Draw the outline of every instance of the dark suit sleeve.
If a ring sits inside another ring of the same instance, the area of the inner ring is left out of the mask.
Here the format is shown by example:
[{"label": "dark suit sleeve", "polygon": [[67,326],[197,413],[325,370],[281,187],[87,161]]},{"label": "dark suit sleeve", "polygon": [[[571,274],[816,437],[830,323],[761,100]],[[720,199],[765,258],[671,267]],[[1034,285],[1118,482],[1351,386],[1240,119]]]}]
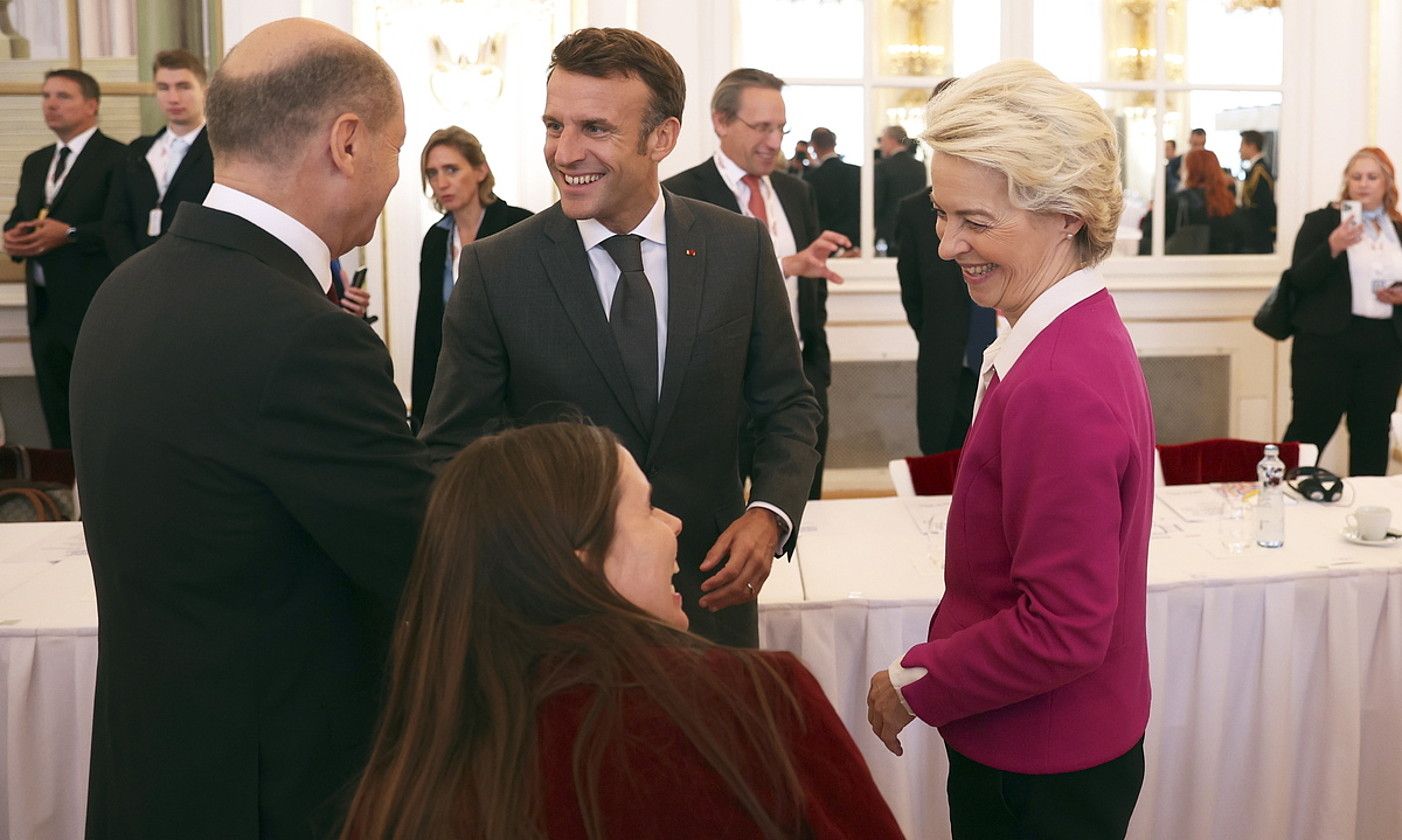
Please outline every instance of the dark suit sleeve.
[{"label": "dark suit sleeve", "polygon": [[915,229],[916,220],[908,202],[902,201],[897,212],[895,235],[897,250],[897,272],[902,303],[909,324],[918,338],[920,334],[923,320],[923,292],[919,262],[920,256],[918,233]]},{"label": "dark suit sleeve", "polygon": [[463,250],[459,268],[459,278],[447,305],[443,325],[443,339],[429,407],[421,436],[436,467],[449,460],[474,439],[484,433],[486,426],[506,414],[506,392],[509,370],[505,347],[498,331],[487,293],[477,248],[470,246]]},{"label": "dark suit sleeve", "polygon": [[[831,379],[831,356],[826,332],[828,287],[825,278],[801,277],[796,281],[800,286],[800,305],[808,311],[800,313],[799,326],[801,331],[804,371],[816,388],[827,388]],[[797,246],[801,251],[818,238],[821,232],[819,225],[816,200],[812,189],[802,184],[806,198],[803,206],[802,231],[793,230]]]},{"label": "dark suit sleeve", "polygon": [[119,265],[139,250],[131,232],[132,224],[130,204],[130,180],[127,172],[128,168],[124,162],[114,171],[103,218],[103,235],[108,255],[114,267]]},{"label": "dark suit sleeve", "polygon": [[789,312],[788,297],[768,233],[757,221],[751,225],[757,257],[754,312],[744,384],[745,397],[755,422],[756,440],[753,462],[751,501],[763,501],[774,505],[789,515],[796,535],[819,458],[816,447],[820,410],[811,387],[804,377],[796,337]]},{"label": "dark suit sleeve", "polygon": [[[121,170],[126,150],[126,145],[101,135],[95,135],[91,142],[95,143],[101,137],[103,142],[96,148],[83,152],[101,153],[100,165],[91,176],[91,183],[74,183],[71,188],[89,190],[100,196],[101,206],[105,208],[116,174]],[[94,210],[93,218],[82,221],[75,221],[71,219],[59,219],[76,228],[76,234],[71,247],[83,253],[105,253],[104,219],[101,212]]]},{"label": "dark suit sleeve", "polygon": [[1318,211],[1307,215],[1296,238],[1290,267],[1284,272],[1283,279],[1299,292],[1308,292],[1318,290],[1332,278],[1347,267],[1347,252],[1341,252],[1337,257],[1331,256],[1328,238],[1338,224],[1337,214],[1323,211]]},{"label": "dark suit sleeve", "polygon": [[257,411],[260,470],[270,490],[319,546],[360,587],[377,596],[385,607],[395,610],[415,543],[431,478],[424,449],[407,430],[401,397],[393,386],[389,357],[382,343],[364,323],[328,306],[324,313],[307,320],[270,371]]}]

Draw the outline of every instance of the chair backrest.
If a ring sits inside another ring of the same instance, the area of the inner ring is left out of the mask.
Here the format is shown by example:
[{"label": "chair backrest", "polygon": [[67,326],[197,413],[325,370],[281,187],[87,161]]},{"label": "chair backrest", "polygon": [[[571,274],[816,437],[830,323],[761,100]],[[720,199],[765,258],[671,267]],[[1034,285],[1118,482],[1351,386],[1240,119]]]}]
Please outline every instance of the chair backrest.
[{"label": "chair backrest", "polygon": [[[904,465],[904,472],[910,483],[910,495],[926,496],[933,495],[949,495],[953,492],[961,450],[956,449],[927,456],[912,456],[900,460]],[[896,478],[898,470],[893,460],[890,466],[893,482],[897,484],[897,495],[903,495]]]},{"label": "chair backrest", "polygon": [[899,458],[888,461],[888,469],[897,497],[912,497],[916,495],[909,467],[905,458]]},{"label": "chair backrest", "polygon": [[[1156,482],[1157,486],[1256,480],[1256,465],[1260,460],[1266,443],[1236,439],[1213,439],[1174,445],[1156,445]],[[1281,458],[1288,469],[1303,465],[1312,467],[1318,456],[1317,446],[1292,442],[1278,443]]]}]

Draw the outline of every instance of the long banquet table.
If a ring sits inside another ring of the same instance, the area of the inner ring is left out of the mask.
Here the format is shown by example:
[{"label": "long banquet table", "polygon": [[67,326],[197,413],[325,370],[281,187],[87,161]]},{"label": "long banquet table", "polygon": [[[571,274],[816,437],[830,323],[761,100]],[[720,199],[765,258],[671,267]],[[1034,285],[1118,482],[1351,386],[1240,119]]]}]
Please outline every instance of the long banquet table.
[{"label": "long banquet table", "polygon": [[[1353,546],[1339,535],[1346,513],[1360,504],[1385,504],[1402,515],[1402,477],[1350,480],[1344,502],[1327,508],[1301,503],[1288,507],[1286,547],[1229,553],[1219,539],[1214,491],[1204,487],[1163,488],[1156,509],[1150,561],[1148,625],[1153,698],[1145,784],[1131,829],[1133,838],[1396,838],[1402,825],[1402,549]],[[761,596],[761,639],[766,648],[792,650],[814,672],[849,728],[904,829],[913,838],[947,838],[944,750],[936,732],[916,722],[903,733],[904,757],[889,756],[867,729],[864,698],[870,675],[925,636],[929,617],[942,592],[943,526],[947,497],[815,502],[804,516],[795,563],[778,562]],[[0,840],[64,840],[82,835],[96,655],[96,607],[80,524],[0,526]]]}]

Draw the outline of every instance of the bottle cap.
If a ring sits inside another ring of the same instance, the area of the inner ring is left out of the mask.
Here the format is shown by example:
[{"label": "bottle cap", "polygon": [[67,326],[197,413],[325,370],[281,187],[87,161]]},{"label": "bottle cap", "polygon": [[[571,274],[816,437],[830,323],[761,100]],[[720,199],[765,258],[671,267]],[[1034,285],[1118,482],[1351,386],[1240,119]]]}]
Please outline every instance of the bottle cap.
[{"label": "bottle cap", "polygon": [[1264,450],[1264,455],[1277,455],[1279,450],[1277,445],[1273,444],[1266,444]]}]

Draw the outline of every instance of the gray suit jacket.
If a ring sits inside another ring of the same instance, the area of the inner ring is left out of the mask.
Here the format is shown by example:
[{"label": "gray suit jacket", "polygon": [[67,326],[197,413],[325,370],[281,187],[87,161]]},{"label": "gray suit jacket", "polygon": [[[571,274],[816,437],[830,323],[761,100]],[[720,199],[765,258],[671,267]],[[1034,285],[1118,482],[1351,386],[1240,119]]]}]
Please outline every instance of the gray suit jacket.
[{"label": "gray suit jacket", "polygon": [[803,372],[784,287],[768,235],[757,221],[665,191],[668,246],[669,302],[666,354],[655,428],[645,433],[576,225],[558,205],[463,250],[458,283],[447,306],[437,375],[422,435],[436,463],[449,459],[471,440],[503,424],[552,420],[571,410],[615,432],[652,481],[654,504],[682,518],[677,585],[696,633],[731,644],[756,644],[757,620],[753,602],[712,614],[699,609],[700,563],[721,532],[743,513],[745,504],[736,461],[742,407],[748,405],[758,429],[750,499],[772,503],[790,516],[796,533],[818,458],[815,446],[819,409]]}]

